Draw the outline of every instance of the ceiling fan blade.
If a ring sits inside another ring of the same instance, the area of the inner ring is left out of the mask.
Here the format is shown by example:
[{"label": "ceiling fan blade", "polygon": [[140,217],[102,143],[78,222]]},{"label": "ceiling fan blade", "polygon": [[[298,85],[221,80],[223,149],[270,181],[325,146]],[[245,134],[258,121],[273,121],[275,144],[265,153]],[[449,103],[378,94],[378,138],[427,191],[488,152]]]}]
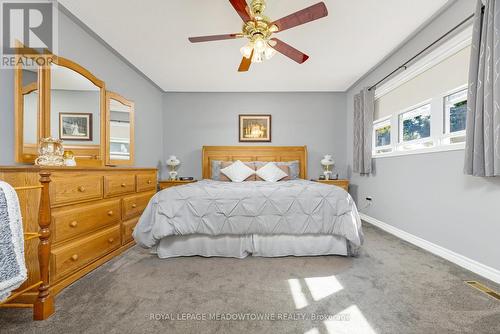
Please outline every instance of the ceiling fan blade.
[{"label": "ceiling fan blade", "polygon": [[301,64],[308,60],[309,56],[294,48],[288,44],[278,39],[274,38],[269,41],[271,41],[270,46],[277,51],[295,61],[300,64]]},{"label": "ceiling fan blade", "polygon": [[243,37],[243,35],[239,34],[226,34],[222,35],[213,35],[207,36],[193,37],[189,37],[188,39],[191,43],[195,43],[213,41],[221,40],[234,39]]},{"label": "ceiling fan blade", "polygon": [[244,0],[229,0],[231,4],[242,19],[245,22],[249,21],[252,19],[250,15],[250,11],[247,2]]},{"label": "ceiling fan blade", "polygon": [[277,20],[272,23],[278,27],[278,32],[282,31],[304,24],[324,17],[328,15],[328,11],[326,6],[324,2],[321,2],[314,5]]},{"label": "ceiling fan blade", "polygon": [[254,53],[254,51],[253,48],[251,54],[249,58],[243,57],[239,67],[238,72],[244,72],[248,71],[252,62],[253,55]]}]

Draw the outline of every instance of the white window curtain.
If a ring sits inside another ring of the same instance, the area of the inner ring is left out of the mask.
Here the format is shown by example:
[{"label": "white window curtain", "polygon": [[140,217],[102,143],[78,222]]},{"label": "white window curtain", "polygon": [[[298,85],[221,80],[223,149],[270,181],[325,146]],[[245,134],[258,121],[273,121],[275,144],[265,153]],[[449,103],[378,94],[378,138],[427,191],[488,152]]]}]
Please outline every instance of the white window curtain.
[{"label": "white window curtain", "polygon": [[[469,175],[480,176],[500,176],[500,43],[500,0],[478,0],[475,14],[469,77],[468,107],[464,172]],[[484,1],[484,14],[482,9]]]},{"label": "white window curtain", "polygon": [[353,147],[353,170],[355,173],[366,174],[370,174],[372,170],[372,134],[373,120],[375,105],[374,90],[370,91],[368,88],[364,88],[360,93],[354,96],[354,113],[353,136],[354,140]]}]

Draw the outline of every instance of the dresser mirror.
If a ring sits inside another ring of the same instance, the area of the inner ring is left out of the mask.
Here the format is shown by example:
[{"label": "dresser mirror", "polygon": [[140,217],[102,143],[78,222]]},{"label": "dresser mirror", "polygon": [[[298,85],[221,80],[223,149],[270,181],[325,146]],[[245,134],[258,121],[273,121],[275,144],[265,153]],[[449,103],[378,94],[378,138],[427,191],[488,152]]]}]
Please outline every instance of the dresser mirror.
[{"label": "dresser mirror", "polygon": [[104,82],[98,79],[80,65],[61,57],[55,57],[50,69],[50,125],[50,137],[62,139],[65,151],[69,150],[73,152],[78,165],[91,166],[101,166],[103,161],[104,115],[103,109],[105,89],[104,91]]},{"label": "dresser mirror", "polygon": [[33,162],[37,155],[38,139],[41,133],[41,128],[39,112],[39,104],[40,100],[39,93],[39,77],[42,69],[32,67],[28,68],[23,65],[28,63],[27,59],[21,56],[22,61],[18,62],[18,65],[15,70],[15,114],[16,132],[15,136],[16,158],[17,162]]},{"label": "dresser mirror", "polygon": [[16,162],[33,163],[38,155],[39,139],[49,137],[63,140],[64,151],[72,151],[77,166],[92,167],[123,165],[134,166],[134,103],[120,95],[112,92],[106,92],[105,83],[78,64],[66,58],[50,55],[50,65],[42,68],[23,68],[23,61],[15,70],[15,128]]},{"label": "dresser mirror", "polygon": [[130,101],[118,94],[113,92],[106,92],[106,99],[106,165],[134,165],[134,103]]}]

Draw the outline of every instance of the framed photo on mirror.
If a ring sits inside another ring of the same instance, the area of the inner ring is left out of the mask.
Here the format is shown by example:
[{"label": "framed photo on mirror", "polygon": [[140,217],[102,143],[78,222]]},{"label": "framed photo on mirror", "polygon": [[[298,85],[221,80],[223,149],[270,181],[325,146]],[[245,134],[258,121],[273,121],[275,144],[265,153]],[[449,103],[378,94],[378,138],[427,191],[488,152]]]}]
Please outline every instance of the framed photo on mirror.
[{"label": "framed photo on mirror", "polygon": [[69,140],[88,141],[92,141],[92,113],[65,113],[61,112],[59,115],[59,136],[61,140]]}]

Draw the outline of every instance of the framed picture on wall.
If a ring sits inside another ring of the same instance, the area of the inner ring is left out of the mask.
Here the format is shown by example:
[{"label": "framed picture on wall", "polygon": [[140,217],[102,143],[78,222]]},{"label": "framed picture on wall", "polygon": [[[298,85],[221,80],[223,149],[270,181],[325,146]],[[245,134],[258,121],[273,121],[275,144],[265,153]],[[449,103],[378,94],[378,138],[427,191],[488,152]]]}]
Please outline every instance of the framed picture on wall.
[{"label": "framed picture on wall", "polygon": [[271,115],[239,115],[239,142],[271,142]]},{"label": "framed picture on wall", "polygon": [[61,140],[69,140],[88,141],[92,141],[92,113],[59,113],[59,136]]}]

